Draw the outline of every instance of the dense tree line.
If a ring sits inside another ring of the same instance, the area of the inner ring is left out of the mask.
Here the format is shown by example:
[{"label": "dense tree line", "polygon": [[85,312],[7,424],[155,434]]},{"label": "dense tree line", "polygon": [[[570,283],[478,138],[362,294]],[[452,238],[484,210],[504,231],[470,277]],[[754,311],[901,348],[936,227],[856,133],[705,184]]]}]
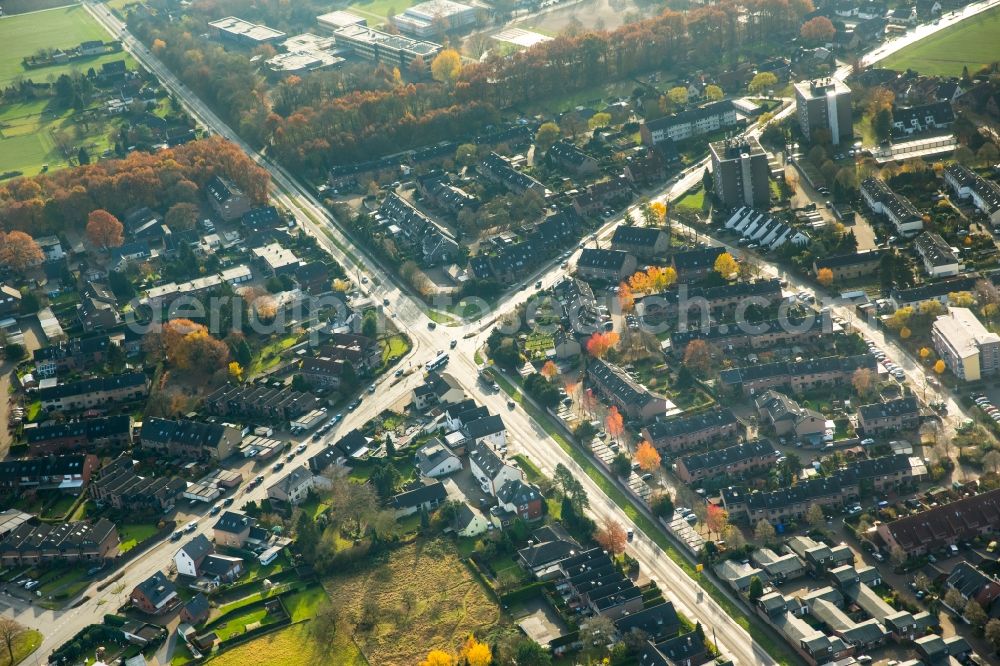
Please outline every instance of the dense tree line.
[{"label": "dense tree line", "polygon": [[137,207],[145,206],[164,211],[179,203],[195,203],[201,199],[203,186],[216,174],[230,179],[258,205],[266,202],[270,176],[236,146],[218,137],[188,143],[153,154],[134,152],[123,159],[106,161],[15,180],[0,185],[0,229],[26,231],[36,236],[58,232],[67,228],[84,228],[91,212],[101,209],[121,219]]},{"label": "dense tree line", "polygon": [[[656,17],[626,25],[614,31],[592,31],[562,36],[511,56],[492,55],[482,62],[467,64],[445,82],[428,81],[418,73],[368,66],[351,67],[342,72],[318,72],[289,78],[270,90],[256,63],[250,63],[245,53],[228,51],[199,37],[208,7],[218,16],[232,1],[198,2],[186,18],[173,24],[152,13],[132,13],[128,24],[183,80],[227,119],[246,139],[266,146],[282,162],[296,171],[318,174],[327,168],[474,133],[500,119],[498,110],[513,107],[546,93],[561,94],[663,68],[713,70],[736,63],[746,47],[763,46],[797,35],[804,15],[813,9],[811,0],[747,0],[680,12],[668,9]],[[283,25],[280,3],[255,3],[253,17]],[[271,47],[257,49],[266,56]],[[414,82],[403,82],[403,73]]]}]

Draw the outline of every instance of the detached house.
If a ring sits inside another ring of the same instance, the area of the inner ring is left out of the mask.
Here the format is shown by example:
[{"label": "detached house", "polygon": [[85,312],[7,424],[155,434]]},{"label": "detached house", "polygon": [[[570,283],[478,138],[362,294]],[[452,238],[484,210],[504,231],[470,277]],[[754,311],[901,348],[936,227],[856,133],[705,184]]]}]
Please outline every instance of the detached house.
[{"label": "detached house", "polygon": [[773,390],[765,393],[756,400],[756,407],[762,421],[772,426],[778,436],[789,436],[801,439],[814,439],[822,437],[826,429],[826,419],[822,414],[813,409],[801,407],[796,401],[781,393]]},{"label": "detached house", "polygon": [[306,499],[309,492],[316,486],[316,478],[305,465],[300,465],[292,470],[280,480],[268,487],[267,495],[270,500],[289,506],[296,506]]},{"label": "detached house", "polygon": [[509,464],[492,449],[482,443],[471,446],[469,450],[470,469],[473,475],[480,484],[484,493],[495,496],[506,482],[514,480],[520,481],[524,478],[521,470]]},{"label": "detached house", "polygon": [[461,386],[454,378],[447,374],[441,375],[435,372],[428,372],[424,383],[414,389],[412,402],[415,409],[422,411],[436,405],[445,405],[459,402],[465,398],[465,393]]},{"label": "detached house", "polygon": [[415,463],[422,476],[433,478],[446,476],[461,469],[461,460],[443,443],[436,439],[418,449],[415,455]]},{"label": "detached house", "polygon": [[206,557],[214,551],[212,543],[203,535],[197,535],[177,551],[174,556],[175,567],[179,575],[186,576],[194,578],[198,576],[199,568]]},{"label": "detached house", "polygon": [[158,571],[134,588],[130,596],[133,605],[142,612],[152,615],[161,614],[171,609],[179,599],[175,587],[162,572]]},{"label": "detached house", "polygon": [[505,526],[514,518],[519,518],[526,521],[533,521],[543,517],[544,498],[537,487],[520,479],[506,481],[496,494],[498,506],[506,515],[500,515],[501,521]]},{"label": "detached house", "polygon": [[443,484],[436,480],[427,480],[413,489],[397,494],[391,498],[390,505],[393,509],[397,518],[404,517],[422,511],[431,511],[435,509],[447,500],[447,492]]},{"label": "detached house", "polygon": [[245,514],[233,511],[224,511],[219,518],[213,528],[213,538],[214,544],[240,548],[249,540],[251,531],[256,527],[256,521]]}]

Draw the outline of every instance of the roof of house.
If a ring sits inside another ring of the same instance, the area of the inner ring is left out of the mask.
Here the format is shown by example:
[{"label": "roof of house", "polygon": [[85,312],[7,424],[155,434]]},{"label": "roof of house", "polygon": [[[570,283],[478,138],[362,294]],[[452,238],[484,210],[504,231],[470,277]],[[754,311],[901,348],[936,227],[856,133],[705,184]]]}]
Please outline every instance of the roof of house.
[{"label": "roof of house", "polygon": [[886,254],[886,250],[868,250],[870,251],[859,252],[848,254],[827,256],[827,257],[818,258],[814,261],[816,269],[827,268],[838,268],[873,262],[880,262]]},{"label": "roof of house", "polygon": [[875,403],[863,405],[859,408],[859,414],[865,421],[883,418],[890,418],[914,415],[919,415],[919,405],[915,396],[908,396],[880,403]]},{"label": "roof of house", "polygon": [[210,197],[220,203],[224,203],[232,198],[242,194],[238,188],[229,180],[220,176],[216,175],[206,184],[206,189]]},{"label": "roof of house", "polygon": [[727,369],[720,372],[720,382],[725,385],[731,385],[783,376],[796,377],[837,372],[850,374],[859,368],[867,368],[873,370],[877,369],[877,361],[870,353],[847,357],[837,356],[823,357],[793,362],[782,361]]},{"label": "roof of house", "polygon": [[633,613],[626,614],[615,621],[615,627],[620,633],[624,634],[634,630],[642,631],[651,636],[658,636],[673,633],[680,627],[680,620],[672,602],[667,601]]},{"label": "roof of house", "polygon": [[503,485],[497,492],[497,499],[504,504],[525,505],[542,499],[542,495],[536,486],[518,479],[514,479],[506,481]]},{"label": "roof of house", "polygon": [[594,248],[586,248],[581,251],[577,261],[577,267],[582,268],[600,270],[621,270],[630,255],[625,251]]},{"label": "roof of house", "polygon": [[42,477],[52,477],[78,475],[82,474],[87,464],[88,454],[72,454],[70,455],[48,456],[44,457],[15,460],[0,461],[0,480],[7,479],[19,480],[23,478],[36,479]]},{"label": "roof of house", "polygon": [[928,263],[935,267],[948,266],[952,264],[957,264],[959,260],[956,254],[948,244],[939,234],[932,232],[924,232],[917,237],[914,242],[915,248]]},{"label": "roof of house", "polygon": [[491,415],[476,419],[465,423],[464,427],[467,434],[470,438],[476,439],[489,436],[495,434],[505,432],[506,428],[501,418],[496,415]]},{"label": "roof of house", "polygon": [[60,439],[81,437],[91,441],[128,433],[132,427],[132,419],[130,415],[117,415],[119,416],[101,417],[39,426],[35,428],[25,428],[24,433],[28,445]]},{"label": "roof of house", "polygon": [[974,276],[967,276],[946,280],[938,281],[907,289],[893,289],[890,296],[901,305],[909,303],[917,303],[931,299],[944,297],[953,292],[970,291],[974,288],[976,282],[981,278]]},{"label": "roof of house", "polygon": [[153,606],[158,606],[177,591],[174,586],[166,577],[162,572],[158,571],[138,585],[136,588]]},{"label": "roof of house", "polygon": [[477,442],[469,452],[469,459],[473,463],[485,474],[491,479],[495,478],[504,468],[509,466],[492,448],[481,442]]},{"label": "roof of house", "polygon": [[141,433],[141,439],[158,442],[173,442],[190,446],[216,447],[225,436],[227,427],[217,423],[209,423],[187,420],[173,420],[156,417],[150,417],[143,422]]},{"label": "roof of house", "polygon": [[439,440],[434,440],[419,449],[415,456],[417,466],[421,473],[425,475],[429,474],[439,465],[443,462],[449,459],[458,459],[455,455],[444,443]]},{"label": "roof of house", "polygon": [[920,126],[928,124],[924,121],[929,117],[938,125],[951,124],[955,119],[954,112],[950,102],[942,100],[927,104],[909,107],[893,107],[892,112],[892,117],[894,124],[913,125],[915,120]]},{"label": "roof of house", "polygon": [[653,247],[659,240],[665,236],[665,232],[661,228],[624,225],[619,225],[615,230],[611,242],[613,246],[620,244],[635,246]]},{"label": "roof of house", "polygon": [[132,372],[130,373],[120,374],[76,381],[45,388],[39,389],[38,396],[42,401],[55,400],[73,396],[146,386],[146,375],[141,372]]},{"label": "roof of house", "polygon": [[947,342],[961,358],[978,355],[982,345],[1000,343],[1000,336],[986,328],[971,309],[966,308],[952,307],[946,314],[938,316],[933,323],[933,330]]},{"label": "roof of house", "polygon": [[205,535],[199,534],[193,538],[178,550],[185,552],[191,560],[197,562],[202,558],[214,551],[213,545]]},{"label": "roof of house", "polygon": [[657,421],[647,427],[649,435],[654,440],[685,435],[705,430],[724,427],[738,423],[738,419],[730,408],[719,408],[692,415]]},{"label": "roof of house", "polygon": [[897,218],[903,221],[920,220],[921,216],[919,212],[907,198],[894,192],[882,179],[870,177],[863,181],[861,187],[863,192],[865,191],[875,200],[880,203],[886,208]]},{"label": "roof of house", "polygon": [[185,604],[184,608],[190,616],[196,618],[208,613],[209,611],[209,603],[207,598],[203,593],[198,592]]},{"label": "roof of house", "polygon": [[884,526],[904,549],[908,550],[949,535],[964,535],[969,526],[992,526],[994,530],[1000,527],[1000,488],[980,494],[968,497],[892,521]]},{"label": "roof of house", "polygon": [[304,465],[300,465],[293,469],[286,475],[269,487],[268,491],[275,489],[279,490],[287,495],[291,495],[300,487],[306,484],[312,483],[313,475],[311,471]]},{"label": "roof of house", "polygon": [[722,100],[702,106],[690,109],[668,116],[650,121],[645,124],[651,131],[664,130],[679,125],[696,122],[703,119],[732,112],[736,113],[732,100]]},{"label": "roof of house", "polygon": [[718,257],[725,252],[725,248],[719,247],[707,247],[674,253],[671,258],[672,263],[678,271],[712,268]]},{"label": "roof of house", "polygon": [[242,513],[231,511],[224,511],[214,526],[213,530],[230,533],[238,534],[251,528],[256,522],[253,518]]},{"label": "roof of house", "polygon": [[592,158],[570,141],[566,139],[562,139],[552,145],[547,153],[549,157],[558,161],[578,166],[583,164]]},{"label": "roof of house", "polygon": [[588,366],[588,373],[602,385],[605,390],[613,394],[624,404],[641,408],[654,399],[663,399],[662,397],[650,391],[644,386],[636,382],[621,369],[615,365],[600,359],[593,359]]},{"label": "roof of house", "polygon": [[426,503],[431,503],[444,501],[447,497],[447,492],[444,486],[441,482],[436,480],[430,481],[425,481],[423,484],[412,490],[400,493],[392,497],[391,503],[394,508],[399,509],[418,507]]},{"label": "roof of house", "polygon": [[751,442],[742,442],[732,446],[703,453],[689,455],[682,458],[685,467],[689,472],[725,466],[759,457],[771,457],[776,456],[775,449],[769,442],[762,440],[756,440]]}]

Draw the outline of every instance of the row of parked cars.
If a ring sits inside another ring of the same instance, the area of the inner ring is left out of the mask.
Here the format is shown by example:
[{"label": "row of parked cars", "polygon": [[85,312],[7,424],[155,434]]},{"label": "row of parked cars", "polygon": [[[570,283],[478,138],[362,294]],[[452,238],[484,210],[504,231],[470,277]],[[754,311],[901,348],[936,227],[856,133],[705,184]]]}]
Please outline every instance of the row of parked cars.
[{"label": "row of parked cars", "polygon": [[906,377],[903,369],[892,361],[878,346],[874,341],[866,340],[866,343],[871,354],[875,357],[877,361],[885,367],[889,374],[899,381],[903,381]]},{"label": "row of parked cars", "polygon": [[991,419],[1000,424],[1000,408],[994,405],[990,399],[984,394],[980,393],[976,393],[971,396],[976,405],[988,415]]}]

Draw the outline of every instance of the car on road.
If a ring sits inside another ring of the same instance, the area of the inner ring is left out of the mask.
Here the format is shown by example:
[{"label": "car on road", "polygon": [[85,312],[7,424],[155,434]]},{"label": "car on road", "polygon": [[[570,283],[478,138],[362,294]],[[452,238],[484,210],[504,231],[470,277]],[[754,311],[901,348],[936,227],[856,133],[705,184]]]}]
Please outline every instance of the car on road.
[{"label": "car on road", "polygon": [[256,476],[253,482],[255,484],[259,484],[263,482],[265,477],[263,475],[260,475]]},{"label": "car on road", "polygon": [[394,377],[398,378],[402,376],[404,374],[404,370],[402,368],[398,369],[394,372]]},{"label": "car on road", "polygon": [[320,440],[323,434],[319,432],[315,432],[311,437],[311,441],[315,442]]},{"label": "car on road", "polygon": [[514,409],[516,406],[516,402],[512,399],[507,400],[507,405],[508,409]]},{"label": "car on road", "polygon": [[231,506],[234,502],[234,498],[230,497],[227,498],[222,501],[222,506],[227,507]]},{"label": "car on road", "polygon": [[214,516],[218,515],[221,511],[221,505],[217,505],[212,507],[210,511],[210,516]]},{"label": "car on road", "polygon": [[287,454],[285,458],[285,462],[289,462],[289,463],[293,461],[295,456],[294,452],[291,452]]},{"label": "car on road", "polygon": [[450,348],[452,349],[456,348],[457,344],[457,339],[452,339],[449,344]]},{"label": "car on road", "polygon": [[278,472],[282,470],[285,464],[284,462],[279,462],[274,465],[273,465],[271,469],[274,473]]},{"label": "car on road", "polygon": [[176,531],[171,535],[170,540],[170,541],[175,542],[179,540],[183,537],[183,531]]},{"label": "car on road", "polygon": [[184,531],[189,533],[195,531],[197,527],[197,520],[193,520],[188,522],[184,529]]},{"label": "car on road", "polygon": [[305,443],[301,443],[296,447],[295,451],[298,455],[302,453],[306,450],[307,446]]},{"label": "car on road", "polygon": [[376,385],[373,383],[367,388],[368,393],[375,393],[376,389]]},{"label": "car on road", "polygon": [[348,406],[348,411],[354,411],[359,406],[361,402],[360,398],[356,398],[355,400],[351,402]]},{"label": "car on road", "polygon": [[429,321],[427,325],[428,329],[431,330],[435,330],[437,325],[434,321]]}]

